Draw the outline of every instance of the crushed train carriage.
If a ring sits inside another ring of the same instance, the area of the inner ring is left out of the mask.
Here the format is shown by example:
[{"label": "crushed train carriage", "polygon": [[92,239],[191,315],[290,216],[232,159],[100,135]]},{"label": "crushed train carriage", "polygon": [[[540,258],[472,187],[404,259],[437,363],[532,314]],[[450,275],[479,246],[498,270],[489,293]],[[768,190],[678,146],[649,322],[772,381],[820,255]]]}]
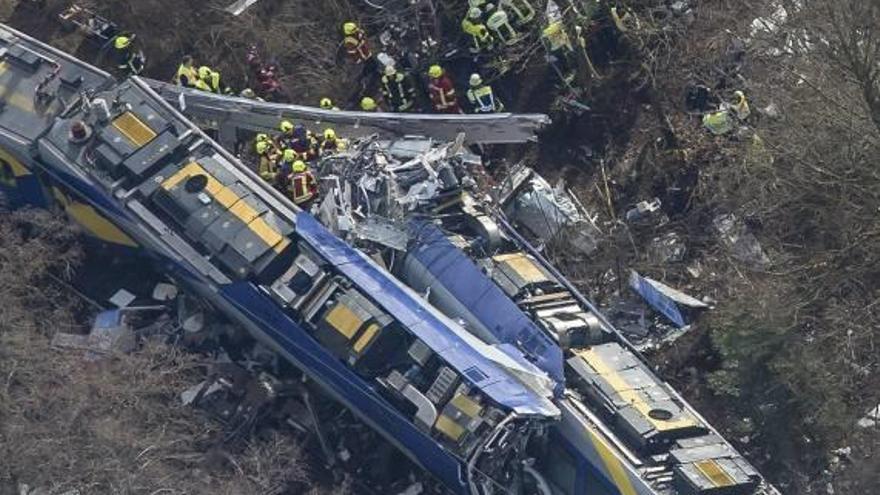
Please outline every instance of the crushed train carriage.
[{"label": "crushed train carriage", "polygon": [[557,382],[555,403],[562,409],[562,420],[553,426],[548,438],[537,439],[530,447],[541,493],[566,494],[777,494],[776,490],[666,383],[656,377],[635,349],[591,303],[527,240],[546,242],[560,235],[567,248],[589,252],[592,226],[572,205],[572,201],[524,166],[512,169],[502,184],[493,184],[480,159],[458,143],[436,143],[428,139],[408,138],[388,141],[372,138],[357,143],[344,153],[324,159],[319,166],[324,192],[317,214],[332,229],[384,262],[391,271],[445,313],[460,320],[476,337],[516,356],[524,356]]},{"label": "crushed train carriage", "polygon": [[[9,202],[59,206],[101,240],[142,249],[181,284],[208,301],[283,356],[455,493],[714,494],[774,493],[755,470],[665,383],[661,382],[607,325],[596,324],[594,308],[513,229],[483,212],[451,239],[431,222],[411,225],[431,242],[408,246],[404,259],[409,272],[394,277],[375,260],[348,245],[310,215],[300,211],[201,132],[137,78],[121,83],[102,72],[11,29],[0,28],[0,82],[3,92],[0,114],[0,185]],[[497,245],[490,256],[479,256],[458,241],[485,237]],[[484,290],[485,300],[469,300],[467,285],[453,283],[448,274]],[[418,293],[426,283],[438,288],[430,306]]]}]

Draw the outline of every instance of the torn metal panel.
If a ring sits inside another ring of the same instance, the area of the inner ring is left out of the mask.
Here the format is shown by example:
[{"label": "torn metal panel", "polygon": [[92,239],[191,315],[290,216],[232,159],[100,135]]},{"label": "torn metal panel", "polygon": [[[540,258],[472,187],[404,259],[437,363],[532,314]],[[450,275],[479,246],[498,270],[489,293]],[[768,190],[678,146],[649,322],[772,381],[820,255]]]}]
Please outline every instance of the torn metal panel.
[{"label": "torn metal panel", "polygon": [[654,280],[641,276],[635,271],[631,269],[629,283],[631,288],[641,295],[650,306],[665,316],[680,329],[688,324],[680,306],[695,309],[708,308],[708,305],[703,302]]},{"label": "torn metal panel", "polygon": [[220,129],[228,127],[255,132],[274,132],[280,120],[285,118],[300,122],[329,123],[339,126],[350,126],[345,135],[367,135],[375,133],[390,137],[400,137],[408,135],[419,135],[452,142],[460,133],[467,131],[467,142],[486,144],[519,143],[531,141],[536,138],[536,134],[550,122],[549,116],[541,114],[512,114],[508,113],[485,115],[462,114],[454,115],[404,113],[382,113],[337,111],[297,105],[264,102],[238,97],[219,95],[183,87],[155,80],[142,79],[172,105],[179,108],[182,97],[186,106],[180,110],[191,118]]}]

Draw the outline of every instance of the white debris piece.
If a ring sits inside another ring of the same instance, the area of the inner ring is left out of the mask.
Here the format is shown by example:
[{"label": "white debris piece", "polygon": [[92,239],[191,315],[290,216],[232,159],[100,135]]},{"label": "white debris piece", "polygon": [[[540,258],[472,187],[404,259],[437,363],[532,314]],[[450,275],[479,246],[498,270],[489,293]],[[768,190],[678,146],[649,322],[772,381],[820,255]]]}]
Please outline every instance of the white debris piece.
[{"label": "white debris piece", "polygon": [[172,284],[164,283],[160,283],[155,286],[152,294],[152,298],[157,301],[168,301],[172,300],[176,298],[178,294],[178,290],[176,286]]},{"label": "white debris piece", "polygon": [[880,403],[877,406],[868,411],[865,417],[862,418],[857,421],[857,425],[862,428],[869,428],[877,426],[878,422],[880,422]]},{"label": "white debris piece", "polygon": [[119,308],[124,308],[131,304],[136,298],[136,296],[130,292],[124,289],[119,289],[108,301],[112,304]]},{"label": "white debris piece", "polygon": [[259,0],[238,0],[233,3],[224,9],[227,12],[235,16],[238,16],[251,6],[255,4]]}]

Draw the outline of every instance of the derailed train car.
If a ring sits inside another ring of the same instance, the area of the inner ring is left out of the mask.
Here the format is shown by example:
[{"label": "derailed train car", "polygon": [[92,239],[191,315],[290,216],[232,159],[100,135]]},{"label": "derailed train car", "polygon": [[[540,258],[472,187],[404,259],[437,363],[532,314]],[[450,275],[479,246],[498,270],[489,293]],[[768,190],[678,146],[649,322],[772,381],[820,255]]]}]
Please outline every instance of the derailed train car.
[{"label": "derailed train car", "polygon": [[198,295],[278,353],[456,494],[491,493],[517,485],[527,445],[561,415],[542,373],[524,359],[517,360],[486,345],[430,305],[372,261],[331,234],[310,215],[299,210],[201,132],[137,78],[120,83],[104,73],[11,29],[0,28],[0,151],[3,191],[11,205],[27,203],[63,208],[100,239],[140,250],[191,292]]},{"label": "derailed train car", "polygon": [[[325,200],[319,209],[325,221],[355,242],[383,257],[393,273],[446,314],[462,320],[467,329],[490,346],[524,355],[556,382],[554,403],[562,410],[561,420],[552,426],[548,437],[535,438],[529,447],[539,493],[558,495],[590,494],[607,495],[770,495],[779,493],[688,404],[668,384],[659,379],[615,328],[510,222],[517,220],[516,209],[537,196],[528,173],[510,175],[522,178],[505,187],[478,186],[478,178],[484,174],[479,159],[454,143],[437,145],[421,138],[392,141],[368,141],[357,144],[350,152],[323,160],[322,174],[325,184]],[[527,209],[540,211],[538,223],[560,218],[548,200]],[[483,199],[494,188],[496,198]]]}]

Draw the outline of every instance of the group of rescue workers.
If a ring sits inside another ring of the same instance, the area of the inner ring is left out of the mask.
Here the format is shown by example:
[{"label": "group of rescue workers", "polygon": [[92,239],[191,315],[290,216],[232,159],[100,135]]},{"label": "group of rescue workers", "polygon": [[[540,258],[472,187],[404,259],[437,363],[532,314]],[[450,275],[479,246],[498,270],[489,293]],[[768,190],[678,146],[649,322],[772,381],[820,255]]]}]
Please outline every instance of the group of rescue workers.
[{"label": "group of rescue workers", "polygon": [[[413,75],[392,63],[387,63],[382,70],[380,80],[380,88],[385,107],[381,109],[378,102],[372,96],[364,96],[360,101],[360,110],[368,112],[384,110],[394,112],[408,112],[414,110],[417,96],[417,84]],[[427,92],[434,112],[448,114],[464,113],[460,104],[453,79],[440,64],[432,64],[427,71]],[[357,23],[349,21],[343,24],[343,46],[349,58],[354,64],[363,66],[362,74],[379,67],[369,46],[367,35]],[[466,94],[469,103],[475,113],[489,113],[502,112],[504,107],[490,84],[486,83],[477,72],[469,77],[469,88]]]},{"label": "group of rescue workers", "polygon": [[308,163],[333,153],[344,150],[346,146],[345,141],[338,137],[333,128],[325,128],[320,138],[300,124],[294,125],[290,120],[282,120],[279,125],[279,133],[274,136],[263,133],[257,135],[254,142],[254,148],[258,161],[258,172],[261,177],[282,192],[288,195],[293,202],[303,208],[308,209],[319,193],[317,181]]}]

